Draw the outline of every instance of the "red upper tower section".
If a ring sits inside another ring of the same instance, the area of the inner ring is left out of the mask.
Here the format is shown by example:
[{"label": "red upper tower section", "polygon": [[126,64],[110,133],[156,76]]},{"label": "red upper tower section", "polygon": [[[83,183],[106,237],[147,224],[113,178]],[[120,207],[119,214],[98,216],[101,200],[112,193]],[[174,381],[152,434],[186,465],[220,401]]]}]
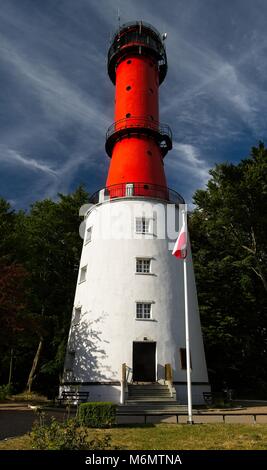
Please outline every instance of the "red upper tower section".
[{"label": "red upper tower section", "polygon": [[163,158],[172,147],[172,137],[170,127],[159,123],[158,90],[166,75],[167,69],[167,59],[162,37],[152,26],[142,22],[125,23],[115,34],[108,55],[108,73],[116,87],[115,100],[115,121],[107,131],[106,150],[111,160],[106,186],[121,185],[122,188],[126,183],[138,183],[140,196],[148,193],[146,189],[154,187],[162,188],[162,197],[166,199],[165,187],[167,191],[164,169]]}]

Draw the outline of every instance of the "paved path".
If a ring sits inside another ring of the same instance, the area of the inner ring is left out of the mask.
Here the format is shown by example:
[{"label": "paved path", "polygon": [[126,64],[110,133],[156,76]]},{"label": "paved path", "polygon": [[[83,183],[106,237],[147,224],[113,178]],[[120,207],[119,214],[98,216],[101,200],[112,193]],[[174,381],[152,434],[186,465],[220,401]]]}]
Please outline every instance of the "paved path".
[{"label": "paved path", "polygon": [[[26,403],[9,402],[11,403],[0,403],[0,440],[11,437],[20,436],[30,431],[34,422],[39,419],[37,413]],[[222,415],[227,413],[225,423],[242,423],[246,424],[253,423],[253,418],[244,414],[267,413],[267,404],[254,404],[247,402],[245,406],[237,406],[231,409],[200,409],[201,415],[194,415],[194,423],[209,423],[222,422]],[[48,418],[53,416],[59,420],[66,420],[67,414],[65,409],[51,409],[45,412]],[[146,423],[171,422],[176,423],[176,416],[165,417],[155,416],[149,416]],[[137,417],[121,416],[118,423],[137,423],[144,424],[144,416]],[[267,415],[257,417],[257,423],[267,423]],[[179,416],[179,423],[186,423],[188,417],[184,416]],[[230,416],[239,412],[242,416]],[[205,413],[213,413],[209,417]],[[74,410],[72,416],[76,415]]]},{"label": "paved path", "polygon": [[[206,423],[216,423],[249,424],[255,424],[254,417],[255,414],[265,413],[265,416],[256,416],[256,423],[261,424],[267,424],[267,406],[261,406],[257,405],[251,406],[251,403],[250,406],[239,406],[221,409],[222,408],[200,409],[193,409],[193,420],[195,424]],[[143,416],[118,416],[118,424],[132,424],[156,423],[162,422],[169,423],[177,423],[177,415],[167,416],[147,416],[146,418]],[[182,424],[187,423],[187,414],[178,415],[178,423]]]},{"label": "paved path", "polygon": [[[22,435],[30,431],[34,422],[39,420],[38,413],[34,409],[30,408],[28,404],[22,403],[0,403],[0,440],[10,437],[14,437]],[[59,420],[63,420],[67,418],[66,409],[58,410],[49,411],[45,412],[46,416],[49,418],[53,416]]]}]

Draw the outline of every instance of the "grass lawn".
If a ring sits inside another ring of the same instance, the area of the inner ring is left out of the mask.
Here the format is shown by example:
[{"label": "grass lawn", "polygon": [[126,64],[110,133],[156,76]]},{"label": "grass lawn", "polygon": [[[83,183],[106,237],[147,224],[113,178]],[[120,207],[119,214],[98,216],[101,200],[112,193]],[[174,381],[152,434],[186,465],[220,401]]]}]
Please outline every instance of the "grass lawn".
[{"label": "grass lawn", "polygon": [[[111,429],[101,430],[87,429],[90,437],[95,435],[102,436],[108,433],[112,438],[112,446],[117,446],[122,449],[135,450],[221,450],[267,450],[267,425],[263,424],[250,425],[240,424],[202,424],[190,426],[186,425],[160,424],[146,425],[119,426]],[[0,442],[0,450],[26,450],[31,448],[30,441],[28,435],[12,438]]]}]

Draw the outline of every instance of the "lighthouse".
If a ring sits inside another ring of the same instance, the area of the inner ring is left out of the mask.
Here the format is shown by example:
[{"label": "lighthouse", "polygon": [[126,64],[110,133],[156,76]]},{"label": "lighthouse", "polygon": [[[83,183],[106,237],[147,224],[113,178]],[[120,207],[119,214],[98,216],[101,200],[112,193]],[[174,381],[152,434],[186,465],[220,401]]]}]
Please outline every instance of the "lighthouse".
[{"label": "lighthouse", "polygon": [[[186,402],[186,372],[183,265],[171,255],[175,237],[169,227],[179,228],[179,209],[184,203],[182,196],[168,187],[164,169],[164,160],[172,147],[172,135],[170,127],[160,122],[159,111],[159,87],[164,80],[167,72],[167,61],[164,39],[160,33],[149,24],[140,21],[123,24],[114,35],[108,53],[108,74],[115,87],[115,113],[114,122],[107,131],[105,148],[110,161],[106,184],[89,199],[91,204],[85,215],[85,232],[66,354],[61,390],[88,392],[90,401],[111,401],[117,403],[125,403],[133,396],[155,390],[163,396],[167,394],[181,404]],[[192,396],[194,404],[203,403],[203,392],[209,391],[209,385],[201,330],[193,266],[189,245],[188,254],[188,289]]]}]

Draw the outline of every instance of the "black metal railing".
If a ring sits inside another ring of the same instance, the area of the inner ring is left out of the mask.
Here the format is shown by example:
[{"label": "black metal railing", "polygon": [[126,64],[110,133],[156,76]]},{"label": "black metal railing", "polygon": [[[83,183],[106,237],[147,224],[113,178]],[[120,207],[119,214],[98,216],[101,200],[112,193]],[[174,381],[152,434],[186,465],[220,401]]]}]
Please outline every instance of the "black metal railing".
[{"label": "black metal railing", "polygon": [[153,26],[150,23],[142,21],[136,21],[134,22],[127,22],[122,24],[113,35],[110,42],[113,43],[114,41],[121,32],[127,29],[134,28],[134,29],[139,28],[144,28],[148,29],[160,40],[162,40],[162,36],[160,32]]},{"label": "black metal railing", "polygon": [[131,52],[137,52],[139,55],[141,46],[143,53],[149,53],[153,55],[158,62],[159,70],[159,81],[161,84],[167,74],[167,61],[166,52],[162,37],[159,32],[148,23],[140,22],[131,22],[125,24],[120,27],[113,37],[111,45],[108,52],[108,72],[113,84],[116,80],[116,67],[118,59]]},{"label": "black metal railing", "polygon": [[136,117],[132,116],[132,117],[122,119],[115,122],[108,128],[106,135],[106,150],[109,156],[111,156],[113,148],[116,142],[124,136],[128,136],[132,134],[140,134],[144,133],[147,134],[154,135],[162,149],[163,157],[172,147],[172,133],[170,127],[166,124],[162,124],[156,121],[142,117]]},{"label": "black metal railing", "polygon": [[167,135],[171,141],[172,139],[172,132],[170,127],[166,124],[159,123],[159,122],[154,120],[142,117],[136,117],[132,116],[132,117],[122,119],[115,122],[108,128],[106,135],[107,139],[116,132],[121,129],[132,128],[145,128],[153,130],[163,135]]},{"label": "black metal railing", "polygon": [[177,205],[185,203],[183,197],[177,192],[167,187],[148,183],[138,182],[130,182],[126,183],[121,183],[109,186],[95,192],[90,198],[89,203],[96,204],[117,198],[121,198],[128,197],[126,198],[134,197],[153,198],[163,200]]}]

